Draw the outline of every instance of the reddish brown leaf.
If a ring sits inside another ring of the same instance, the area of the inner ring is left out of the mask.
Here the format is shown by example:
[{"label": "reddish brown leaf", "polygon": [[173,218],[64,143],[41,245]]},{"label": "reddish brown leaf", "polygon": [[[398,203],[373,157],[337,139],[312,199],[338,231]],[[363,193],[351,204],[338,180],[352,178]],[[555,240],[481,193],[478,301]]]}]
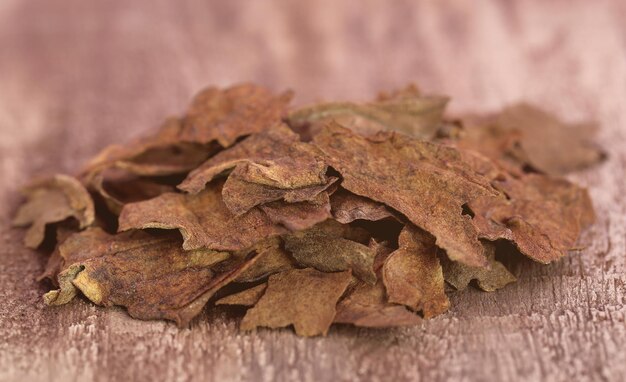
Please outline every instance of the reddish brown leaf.
[{"label": "reddish brown leaf", "polygon": [[30,226],[24,238],[24,244],[30,248],[36,248],[43,242],[45,234],[45,228],[47,224],[60,222],[68,218],[73,217],[78,221],[80,228],[84,228],[92,224],[95,219],[94,205],[90,195],[82,185],[76,179],[66,175],[57,175],[33,182],[22,190],[27,199],[26,203],[20,207],[14,219],[13,224],[20,227],[25,226]]},{"label": "reddish brown leaf", "polygon": [[489,178],[475,171],[477,158],[463,154],[453,148],[418,140],[396,133],[381,133],[373,137],[365,138],[335,124],[330,126],[314,138],[314,142],[327,154],[330,164],[343,175],[342,187],[354,193],[386,204],[405,215],[411,222],[435,236],[437,245],[446,250],[449,258],[474,266],[483,266],[487,264],[476,230],[469,217],[462,214],[464,204],[480,197],[486,198],[495,197],[499,194],[490,184]]},{"label": "reddish brown leaf", "polygon": [[516,281],[515,276],[509,272],[507,268],[501,263],[495,259],[495,254],[496,246],[492,243],[488,242],[484,242],[490,264],[490,268],[475,268],[445,259],[443,261],[443,271],[445,280],[457,290],[462,290],[466,288],[472,280],[476,280],[479,288],[485,291],[490,292],[500,289],[509,284]]},{"label": "reddish brown leaf", "polygon": [[245,290],[225,297],[218,300],[215,304],[218,305],[232,305],[249,306],[253,306],[258,303],[261,298],[265,292],[268,284],[264,283]]},{"label": "reddish brown leaf", "polygon": [[387,303],[385,295],[385,289],[381,280],[374,285],[370,285],[362,283],[356,284],[346,297],[340,301],[336,308],[337,312],[334,321],[336,323],[352,324],[356,326],[380,328],[379,327],[409,326],[421,323],[422,319],[417,315],[409,311],[403,306]]},{"label": "reddish brown leaf", "polygon": [[382,269],[383,280],[387,293],[389,302],[404,305],[416,311],[423,310],[424,317],[429,318],[447,311],[449,307],[449,302],[445,292],[442,268],[437,255],[438,250],[434,243],[434,239],[426,233],[407,224],[399,236],[399,248],[388,256]]},{"label": "reddish brown leaf", "polygon": [[365,282],[371,284],[376,283],[376,275],[374,271],[374,261],[377,253],[367,246],[345,238],[332,228],[327,230],[328,224],[322,223],[307,230],[284,236],[285,248],[299,264],[305,267],[312,267],[325,272],[333,272],[351,269],[354,275]]},{"label": "reddish brown leaf", "polygon": [[241,323],[241,330],[251,330],[260,326],[274,328],[284,327],[293,325],[297,334],[303,336],[326,335],[335,315],[335,306],[350,282],[351,278],[350,271],[334,273],[326,273],[311,269],[299,269],[286,271],[270,276],[267,288],[258,303],[247,312]]}]

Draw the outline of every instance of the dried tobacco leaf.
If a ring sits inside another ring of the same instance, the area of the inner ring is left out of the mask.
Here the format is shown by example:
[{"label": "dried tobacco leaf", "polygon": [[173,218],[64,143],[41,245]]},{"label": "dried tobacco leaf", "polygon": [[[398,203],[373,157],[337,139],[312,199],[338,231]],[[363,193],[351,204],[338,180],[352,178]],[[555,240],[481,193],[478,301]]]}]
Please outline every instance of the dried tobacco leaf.
[{"label": "dried tobacco leaf", "polygon": [[256,209],[240,216],[234,216],[225,206],[221,197],[221,184],[207,189],[196,195],[190,195],[174,193],[166,193],[156,198],[142,202],[127,204],[123,209],[119,218],[119,230],[124,231],[132,229],[152,228],[171,229],[179,229],[184,239],[183,248],[188,250],[202,248],[221,250],[243,250],[269,236],[273,236],[286,232],[284,228],[272,223],[262,211]]},{"label": "dried tobacco leaf", "polygon": [[422,318],[406,309],[404,306],[394,304],[387,302],[385,295],[385,290],[382,281],[378,281],[375,285],[370,285],[363,283],[357,283],[339,303],[336,308],[337,312],[333,322],[337,323],[352,324],[356,326],[379,328],[384,327],[407,326],[417,325],[422,322]]},{"label": "dried tobacco leaf", "polygon": [[390,254],[382,268],[383,281],[387,292],[389,302],[404,305],[415,311],[423,311],[424,317],[429,318],[447,311],[450,304],[445,293],[443,271],[437,255],[438,250],[432,237],[426,233],[407,224],[400,234],[399,241],[399,249]]},{"label": "dried tobacco leaf", "polygon": [[239,275],[234,281],[242,283],[247,282],[252,282],[266,277],[272,274],[295,268],[296,263],[290,256],[281,246],[282,242],[279,237],[273,237],[258,243],[247,252],[251,250],[257,253],[257,259],[253,265]]},{"label": "dried tobacco leaf", "polygon": [[332,193],[331,200],[331,208],[334,219],[341,223],[347,224],[359,219],[362,220],[377,221],[393,216],[385,205],[364,197],[356,195],[342,189]]},{"label": "dried tobacco leaf", "polygon": [[119,172],[111,169],[93,175],[89,184],[90,188],[101,196],[108,209],[114,214],[119,215],[124,205],[130,203],[136,202],[153,198],[167,192],[171,192],[176,191],[174,187],[170,185],[157,182],[150,178],[140,177],[123,172]]},{"label": "dried tobacco leaf", "polygon": [[265,292],[268,284],[264,283],[231,295],[225,297],[220,299],[215,302],[216,305],[232,305],[249,306],[253,306],[258,303],[261,298]]},{"label": "dried tobacco leaf", "polygon": [[322,156],[318,149],[312,145],[300,141],[299,136],[282,124],[270,126],[264,131],[250,136],[232,147],[219,153],[191,172],[179,186],[180,189],[192,193],[197,193],[204,189],[206,184],[221,174],[230,171],[236,167],[244,167],[239,174],[240,178],[249,182],[281,189],[293,189],[326,184],[327,180],[325,174],[327,166],[321,158]]},{"label": "dried tobacco leaf", "polygon": [[30,248],[36,248],[43,242],[45,235],[45,228],[47,224],[60,222],[73,216],[78,222],[81,229],[93,224],[95,217],[94,204],[87,190],[75,178],[65,175],[55,175],[55,176],[36,181],[25,187],[22,191],[28,200],[17,212],[12,224],[19,227],[30,226],[24,238],[24,245]]},{"label": "dried tobacco leaf", "polygon": [[469,217],[462,214],[463,205],[480,197],[491,198],[500,195],[491,185],[487,177],[477,172],[467,162],[468,155],[461,155],[457,149],[411,138],[400,134],[382,132],[375,136],[366,138],[336,124],[332,124],[314,137],[314,142],[327,154],[329,163],[343,176],[342,187],[356,194],[384,203],[405,215],[411,222],[435,236],[437,245],[445,249],[450,259],[474,266],[483,266],[487,264],[483,249],[478,239],[478,234]]},{"label": "dried tobacco leaf", "polygon": [[477,215],[474,221],[482,237],[489,240],[504,239],[514,242],[521,253],[541,263],[549,263],[560,258],[573,248],[582,229],[594,221],[593,209],[587,191],[562,179],[554,179],[538,174],[529,174],[520,179],[509,177],[494,182],[507,196],[494,200],[476,199],[467,205]]},{"label": "dried tobacco leaf", "polygon": [[[24,241],[34,248],[43,241],[47,224],[56,223],[57,244],[40,279],[49,278],[59,287],[43,296],[49,305],[66,304],[80,292],[96,304],[125,306],[131,316],[143,319],[169,319],[186,326],[219,290],[240,291],[217,300],[217,304],[250,306],[240,328],[294,326],[297,334],[306,336],[326,334],[332,322],[371,327],[417,325],[421,320],[444,312],[449,307],[444,281],[461,291],[474,279],[479,288],[492,292],[516,279],[496,258],[496,239],[512,243],[523,254],[543,264],[558,259],[574,246],[582,229],[595,220],[588,192],[563,179],[545,175],[576,169],[598,161],[605,154],[587,143],[589,129],[583,126],[567,126],[545,112],[522,104],[494,116],[470,118],[463,122],[442,119],[447,98],[422,96],[415,86],[380,96],[374,103],[322,103],[288,112],[289,92],[276,96],[260,86],[241,85],[222,90],[211,87],[198,95],[185,115],[167,120],[157,133],[122,146],[107,147],[85,167],[78,180],[63,175],[37,182],[26,189],[27,202],[18,212],[15,225],[32,225]],[[95,226],[121,231],[112,235]],[[96,195],[96,210],[87,189]],[[438,256],[444,249],[448,258]]]},{"label": "dried tobacco leaf", "polygon": [[183,126],[179,136],[182,141],[188,142],[207,143],[216,141],[223,147],[230,147],[239,137],[262,131],[279,123],[287,111],[287,107],[293,95],[292,91],[287,91],[277,96],[261,86],[249,84],[243,84],[222,90],[214,87],[210,87],[200,92],[192,101],[183,122]]},{"label": "dried tobacco leaf", "polygon": [[[553,115],[539,108],[526,103],[519,103],[508,107],[497,113],[485,116],[468,116],[464,119],[468,125],[467,130],[472,131],[486,125],[491,125],[490,131],[502,135],[512,130],[520,135],[519,145],[527,155],[525,158],[531,167],[553,175],[563,174],[584,168],[601,161],[606,157],[606,153],[593,143],[591,139],[597,129],[597,125],[592,123],[565,123]],[[480,142],[476,142],[475,147],[479,147]]]},{"label": "dried tobacco leaf", "polygon": [[247,312],[242,321],[240,326],[242,330],[251,330],[260,327],[278,328],[293,325],[297,334],[303,336],[326,335],[335,315],[335,305],[346,289],[352,278],[350,271],[331,273],[321,272],[311,268],[290,270],[270,276],[265,292],[256,305]]},{"label": "dried tobacco leaf", "polygon": [[484,291],[491,292],[500,289],[509,284],[516,281],[515,276],[501,263],[495,259],[496,245],[490,242],[484,242],[490,264],[490,268],[477,268],[469,267],[460,263],[451,261],[446,259],[442,260],[444,279],[457,290],[462,290],[466,288],[472,280],[476,280],[478,287]]},{"label": "dried tobacco leaf", "polygon": [[125,306],[132,317],[143,319],[166,319],[175,321],[180,325],[187,325],[191,319],[199,313],[209,297],[226,283],[233,279],[250,265],[252,261],[234,262],[222,272],[216,271],[216,265],[222,263],[230,257],[229,253],[206,250],[182,251],[180,240],[170,235],[155,236],[142,232],[132,232],[115,235],[110,235],[97,228],[93,228],[82,233],[76,234],[69,238],[59,250],[65,261],[65,270],[59,274],[60,289],[46,294],[47,303],[56,305],[66,303],[75,295],[77,288],[94,303],[107,306],[118,305]]},{"label": "dried tobacco leaf", "polygon": [[402,91],[389,95],[382,95],[374,102],[367,103],[337,102],[317,104],[292,111],[287,118],[290,125],[297,130],[308,130],[307,135],[316,135],[327,123],[334,121],[362,135],[370,135],[382,130],[395,130],[426,139],[432,138],[441,124],[442,116],[448,101],[447,97],[428,97],[420,95],[416,87],[410,86]]},{"label": "dried tobacco leaf", "polygon": [[366,283],[372,284],[376,283],[376,275],[374,271],[374,261],[377,253],[367,246],[345,238],[328,229],[328,224],[322,223],[309,229],[284,236],[285,248],[299,264],[305,267],[312,267],[324,272],[333,272],[351,269],[355,276]]}]

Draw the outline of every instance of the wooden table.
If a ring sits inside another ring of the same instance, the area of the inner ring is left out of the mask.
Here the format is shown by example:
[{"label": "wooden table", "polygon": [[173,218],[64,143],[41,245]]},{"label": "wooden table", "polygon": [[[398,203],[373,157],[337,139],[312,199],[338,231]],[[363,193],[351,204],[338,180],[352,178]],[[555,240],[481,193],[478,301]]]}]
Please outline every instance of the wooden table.
[{"label": "wooden table", "polygon": [[[5,0],[0,3],[0,211],[1,215],[0,288],[0,381],[119,381],[256,380],[265,381],[406,380],[545,381],[624,380],[626,376],[625,276],[626,242],[626,2],[614,1],[368,1],[346,2],[331,0],[304,3],[292,1],[165,1]],[[169,323],[133,321],[121,310],[104,310],[80,299],[64,307],[46,308],[40,298],[46,287],[33,280],[43,267],[44,255],[21,248],[22,232],[8,228],[19,199],[15,189],[37,173],[74,172],[81,162],[109,143],[122,141],[154,128],[165,116],[182,111],[192,94],[207,84],[225,85],[245,80],[255,81],[277,90],[293,88],[299,103],[325,98],[367,99],[381,89],[390,89],[414,80],[426,91],[452,95],[451,111],[490,111],[520,99],[541,105],[570,121],[596,119],[602,126],[598,139],[611,154],[608,163],[571,177],[589,187],[598,212],[598,223],[581,238],[586,248],[551,266],[526,265],[516,270],[520,282],[494,294],[472,291],[453,297],[451,311],[418,327],[394,330],[370,330],[341,327],[332,329],[327,338],[299,339],[289,329],[242,334],[237,332],[237,315],[223,310],[204,314],[191,328],[182,330]]]}]

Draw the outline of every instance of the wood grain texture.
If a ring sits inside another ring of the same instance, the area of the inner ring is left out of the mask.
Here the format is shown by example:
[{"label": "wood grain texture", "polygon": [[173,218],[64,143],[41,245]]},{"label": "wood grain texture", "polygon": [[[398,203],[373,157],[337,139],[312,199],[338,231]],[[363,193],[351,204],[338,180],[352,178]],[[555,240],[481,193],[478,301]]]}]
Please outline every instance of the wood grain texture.
[{"label": "wood grain texture", "polygon": [[[0,278],[0,381],[214,380],[305,381],[357,380],[578,381],[592,380],[621,381],[626,379],[626,199],[624,195],[626,168],[626,2],[612,1],[363,1],[167,1],[3,0],[0,4]],[[21,248],[22,232],[8,228],[19,199],[16,189],[36,173],[73,172],[84,160],[109,143],[123,141],[155,127],[167,115],[181,111],[193,93],[208,84],[226,85],[247,79],[278,89],[294,88],[299,103],[320,99],[348,98],[365,99],[379,91],[415,81],[428,91],[452,95],[452,111],[490,111],[520,99],[539,104],[571,121],[594,119],[601,123],[599,140],[611,154],[608,163],[571,177],[589,187],[598,213],[598,223],[581,239],[586,248],[549,267],[523,263],[514,270],[520,281],[492,295],[474,290],[452,298],[452,311],[412,329],[370,330],[341,327],[331,329],[327,338],[302,339],[285,330],[238,334],[236,313],[221,309],[202,315],[190,329],[180,330],[170,323],[133,321],[121,310],[105,310],[79,299],[64,307],[45,308],[40,296],[47,288],[33,280],[43,267],[44,255]]]}]

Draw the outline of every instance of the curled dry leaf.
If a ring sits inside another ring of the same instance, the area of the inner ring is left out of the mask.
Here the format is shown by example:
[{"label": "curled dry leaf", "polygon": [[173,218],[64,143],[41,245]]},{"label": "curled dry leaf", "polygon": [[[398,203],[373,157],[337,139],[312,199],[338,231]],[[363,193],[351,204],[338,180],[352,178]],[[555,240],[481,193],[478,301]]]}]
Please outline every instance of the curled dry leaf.
[{"label": "curled dry leaf", "polygon": [[356,194],[384,203],[405,215],[411,222],[435,236],[437,245],[445,249],[449,258],[474,266],[483,266],[487,264],[476,230],[469,217],[462,214],[463,205],[475,199],[495,197],[500,194],[491,185],[488,178],[473,169],[457,149],[415,139],[396,133],[382,133],[370,138],[363,137],[334,123],[314,137],[314,141],[327,155],[330,163],[343,177],[342,187]]},{"label": "curled dry leaf", "polygon": [[80,290],[85,296],[96,304],[108,306],[119,305],[126,307],[131,316],[143,319],[166,319],[175,321],[180,325],[187,325],[192,318],[196,316],[213,293],[235,277],[251,264],[251,260],[229,264],[221,272],[216,270],[216,265],[225,261],[230,257],[229,253],[206,250],[182,251],[180,240],[171,235],[160,236],[156,237],[142,232],[134,232],[110,235],[97,228],[93,228],[82,233],[75,234],[61,246],[60,251],[65,261],[65,268],[59,275],[60,289],[47,293],[46,298],[47,303],[56,305],[66,303],[76,294],[76,289]]},{"label": "curled dry leaf", "polygon": [[257,253],[257,259],[253,265],[239,275],[234,281],[243,283],[256,281],[266,277],[272,274],[295,268],[296,263],[290,256],[281,246],[282,242],[280,238],[273,237],[256,244],[251,250]]},{"label": "curled dry leaf", "polygon": [[119,218],[119,231],[150,228],[171,229],[178,229],[184,238],[183,248],[188,250],[202,248],[230,251],[243,250],[266,238],[289,232],[289,224],[284,221],[278,221],[276,215],[289,211],[287,219],[297,219],[296,225],[300,228],[313,225],[325,219],[328,215],[329,206],[306,203],[293,204],[282,202],[264,206],[275,210],[276,214],[272,215],[264,209],[255,208],[237,217],[226,206],[221,197],[223,182],[196,194],[165,193],[156,198],[142,202],[127,204],[123,209]]},{"label": "curled dry leaf", "polygon": [[33,182],[22,190],[28,201],[18,210],[13,222],[14,226],[30,226],[24,238],[24,245],[30,248],[36,248],[43,242],[45,235],[45,229],[47,224],[60,222],[68,218],[75,218],[78,222],[80,228],[84,228],[92,224],[95,219],[94,205],[90,195],[80,182],[74,178],[66,175],[56,175],[52,177]]},{"label": "curled dry leaf", "polygon": [[515,276],[501,263],[495,259],[496,247],[494,243],[488,242],[484,242],[487,254],[490,264],[490,268],[481,268],[469,267],[460,263],[451,261],[446,259],[443,260],[443,272],[445,280],[457,290],[462,290],[466,288],[472,280],[476,280],[478,287],[484,291],[491,292],[500,289],[509,284],[516,281]]},{"label": "curled dry leaf", "polygon": [[278,328],[293,325],[297,334],[303,336],[326,335],[335,315],[335,305],[346,289],[352,278],[350,271],[326,273],[311,268],[290,270],[270,276],[265,292],[256,305],[247,312],[241,323],[241,330],[251,330],[260,327]]},{"label": "curled dry leaf", "polygon": [[426,233],[407,224],[400,234],[399,241],[399,248],[388,256],[382,268],[383,281],[387,292],[389,302],[404,305],[415,311],[423,311],[424,318],[429,318],[447,311],[450,303],[445,293],[443,271],[437,255],[438,250],[434,243],[434,239]]},{"label": "curled dry leaf", "polygon": [[287,112],[287,107],[293,96],[292,92],[288,91],[276,96],[263,87],[251,84],[242,84],[224,90],[213,87],[209,87],[196,95],[187,111],[179,136],[182,141],[189,142],[206,143],[217,141],[222,147],[230,147],[239,137],[260,132],[278,123]]},{"label": "curled dry leaf", "polygon": [[288,117],[289,124],[297,130],[308,130],[307,135],[314,135],[328,123],[334,121],[362,135],[374,134],[382,130],[394,130],[425,139],[433,138],[441,123],[443,113],[449,98],[444,97],[422,96],[415,86],[410,86],[402,91],[387,95],[381,95],[378,100],[369,103],[335,102],[318,104],[298,109],[291,112]]},{"label": "curled dry leaf", "polygon": [[242,167],[238,175],[243,180],[261,185],[282,189],[292,189],[325,184],[327,180],[325,174],[327,165],[321,158],[321,152],[314,146],[300,141],[298,135],[282,124],[277,124],[269,127],[264,131],[246,138],[232,147],[215,155],[189,174],[185,180],[179,185],[179,189],[192,193],[197,193],[204,189],[205,185],[216,177],[237,167]]},{"label": "curled dry leaf", "polygon": [[341,189],[331,195],[331,208],[334,219],[341,223],[347,224],[357,220],[362,220],[377,221],[393,216],[384,204],[376,202],[370,199],[357,195],[351,193]]},{"label": "curled dry leaf", "polygon": [[333,272],[351,269],[355,276],[366,283],[372,284],[376,283],[376,275],[374,271],[374,261],[377,253],[367,246],[332,233],[325,229],[326,224],[322,223],[305,231],[300,231],[284,237],[285,249],[291,253],[297,263],[305,267],[312,267],[324,272]]},{"label": "curled dry leaf", "polygon": [[215,302],[216,305],[231,305],[250,306],[254,306],[260,300],[264,293],[267,287],[267,283],[263,283],[258,285],[251,288],[246,289],[240,292],[230,295],[220,299]]},{"label": "curled dry leaf", "polygon": [[473,220],[480,231],[482,237],[489,240],[506,239],[515,243],[521,253],[541,263],[548,263],[560,258],[573,248],[582,229],[593,222],[594,218],[592,206],[587,191],[562,179],[554,179],[538,174],[529,174],[520,179],[510,177],[493,183],[508,196],[493,200],[478,199],[468,204],[478,217]]},{"label": "curled dry leaf", "polygon": [[[552,175],[558,175],[581,169],[602,161],[607,156],[591,139],[597,129],[597,125],[592,123],[565,123],[555,116],[539,108],[526,103],[518,103],[510,106],[497,113],[485,116],[468,116],[464,119],[467,125],[466,130],[473,136],[475,130],[482,130],[490,133],[494,136],[505,136],[512,133],[518,136],[519,147],[515,148],[515,152],[522,155],[521,159],[533,168]],[[484,144],[476,140],[471,146],[475,149],[479,149]],[[502,158],[502,154],[492,158]]]},{"label": "curled dry leaf", "polygon": [[357,283],[337,305],[337,313],[334,319],[334,323],[352,324],[356,326],[377,328],[382,327],[409,326],[418,324],[423,320],[419,316],[409,311],[403,306],[390,303],[386,301],[385,290],[382,281],[378,281],[375,285],[370,285],[363,283]]}]

